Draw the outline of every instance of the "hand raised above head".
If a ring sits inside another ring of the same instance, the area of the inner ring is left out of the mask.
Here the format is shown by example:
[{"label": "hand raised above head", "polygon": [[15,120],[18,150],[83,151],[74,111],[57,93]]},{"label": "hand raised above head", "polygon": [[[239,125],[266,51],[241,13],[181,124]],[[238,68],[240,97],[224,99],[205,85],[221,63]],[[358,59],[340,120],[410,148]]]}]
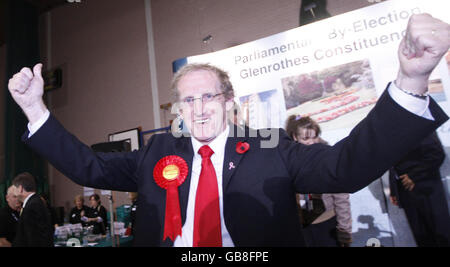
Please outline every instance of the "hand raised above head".
[{"label": "hand raised above head", "polygon": [[440,20],[435,18],[428,14],[420,14],[411,16],[409,21],[405,36],[399,46],[398,55],[400,63],[400,68],[396,83],[397,86],[414,94],[422,95],[427,91],[428,83],[428,78],[443,56],[450,49],[450,25]]},{"label": "hand raised above head", "polygon": [[11,95],[15,101],[21,108],[24,112],[31,124],[36,121],[45,113],[46,109],[45,105],[42,98],[44,90],[43,91],[44,83],[41,72],[42,70],[42,64],[41,63],[34,65],[33,72],[31,69],[24,67],[9,80],[8,87]]}]

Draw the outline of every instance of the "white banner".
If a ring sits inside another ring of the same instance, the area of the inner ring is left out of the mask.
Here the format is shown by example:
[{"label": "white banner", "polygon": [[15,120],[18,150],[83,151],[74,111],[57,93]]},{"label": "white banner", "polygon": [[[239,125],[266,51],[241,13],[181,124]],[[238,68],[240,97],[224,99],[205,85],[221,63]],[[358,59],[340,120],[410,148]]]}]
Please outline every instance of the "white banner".
[{"label": "white banner", "polygon": [[[240,104],[249,126],[254,128],[277,127],[284,127],[286,116],[293,114],[309,115],[320,123],[324,139],[332,144],[343,138],[372,108],[377,97],[382,93],[389,82],[395,79],[398,68],[397,49],[411,15],[426,12],[449,23],[448,11],[450,6],[450,1],[391,0],[314,23],[241,45],[212,53],[189,57],[187,63],[200,62],[210,63],[226,70],[229,74],[236,93],[236,103]],[[443,60],[431,77],[432,83],[430,87],[433,96],[446,110],[450,110],[448,99],[450,90],[449,69]],[[442,141],[450,147],[450,136]]]}]

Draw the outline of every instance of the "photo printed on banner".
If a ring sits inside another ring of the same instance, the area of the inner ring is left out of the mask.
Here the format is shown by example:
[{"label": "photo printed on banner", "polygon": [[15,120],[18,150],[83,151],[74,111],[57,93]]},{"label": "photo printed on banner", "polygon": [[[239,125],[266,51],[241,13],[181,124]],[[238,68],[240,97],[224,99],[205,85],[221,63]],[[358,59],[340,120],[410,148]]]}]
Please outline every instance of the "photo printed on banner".
[{"label": "photo printed on banner", "polygon": [[377,95],[373,80],[371,68],[368,60],[362,60],[328,68],[318,71],[282,78],[282,83],[285,99],[287,115],[296,115],[309,116],[319,123],[323,131],[352,127],[362,120],[372,108],[375,104],[377,100]]}]

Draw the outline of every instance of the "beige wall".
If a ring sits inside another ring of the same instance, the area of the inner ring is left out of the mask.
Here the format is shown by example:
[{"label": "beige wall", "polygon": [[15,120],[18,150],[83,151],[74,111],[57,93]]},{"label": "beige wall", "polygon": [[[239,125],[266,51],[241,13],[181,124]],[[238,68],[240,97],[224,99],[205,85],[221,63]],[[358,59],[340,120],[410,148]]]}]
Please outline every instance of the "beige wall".
[{"label": "beige wall", "polygon": [[[169,1],[161,0],[152,0],[152,11],[158,80],[159,98],[161,104],[175,101],[169,91],[172,72],[172,61],[184,57],[216,51],[261,38],[296,27],[299,23],[299,10],[301,1],[293,0],[276,1],[272,0],[229,0],[225,1],[219,0],[173,0]],[[209,44],[203,44],[202,39],[210,34],[213,38]]]},{"label": "beige wall", "polygon": [[[69,4],[51,11],[51,63],[53,67],[63,67],[63,88],[48,93],[47,97],[51,111],[66,128],[86,144],[91,145],[95,143],[108,141],[108,134],[141,126],[144,130],[153,128],[152,101],[149,73],[144,8],[144,1],[97,0],[93,1],[84,1],[80,4]],[[66,212],[71,205],[74,195],[82,193],[82,187],[75,184],[51,167],[48,171],[54,206],[66,206]],[[41,18],[42,38],[46,39],[47,29],[46,19]],[[117,195],[117,205],[129,202],[123,192]],[[46,49],[40,49],[45,56],[43,62],[47,63]],[[105,197],[102,202],[108,208]]]},{"label": "beige wall", "polygon": [[[299,13],[301,0],[173,0],[152,0],[152,11],[156,56],[157,74],[160,104],[164,104],[175,100],[168,90],[172,74],[172,62],[177,59],[189,56],[212,52],[265,37],[294,28],[299,26]],[[368,0],[328,0],[328,11],[333,15],[339,14],[370,5]],[[209,44],[203,44],[202,39],[210,34],[213,38]]]},{"label": "beige wall", "polygon": [[[56,91],[49,93],[47,97],[51,110],[67,129],[88,145],[107,140],[107,134],[140,126],[145,130],[153,129],[153,113],[144,5],[144,0],[96,0],[94,1],[82,1],[82,4],[68,4],[51,12],[51,62],[53,67],[62,66],[64,73],[64,86]],[[162,104],[174,101],[168,89],[172,73],[172,61],[179,58],[214,51],[261,38],[296,27],[299,23],[300,0],[152,0],[151,3],[157,72],[159,103]],[[54,205],[67,207],[72,206],[73,195],[82,193],[82,187],[76,185],[57,171],[50,167],[50,180]],[[328,3],[330,13],[334,15],[369,5],[367,0],[333,0]],[[41,17],[42,46],[46,46],[46,19]],[[117,204],[129,203],[125,194],[120,193],[117,199]],[[202,44],[202,39],[209,34],[214,37],[208,45]],[[45,63],[47,59],[46,48],[42,49]],[[161,126],[167,126],[163,120]],[[107,201],[103,199],[105,206]]]}]

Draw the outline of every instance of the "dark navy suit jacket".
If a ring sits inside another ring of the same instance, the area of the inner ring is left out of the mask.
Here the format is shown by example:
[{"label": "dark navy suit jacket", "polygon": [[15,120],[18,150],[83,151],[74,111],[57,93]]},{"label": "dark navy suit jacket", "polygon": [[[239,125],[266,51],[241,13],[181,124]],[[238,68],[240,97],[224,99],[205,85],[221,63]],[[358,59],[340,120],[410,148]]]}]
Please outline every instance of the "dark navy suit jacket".
[{"label": "dark navy suit jacket", "polygon": [[[425,138],[420,142],[398,162],[391,168],[389,176],[390,180],[391,196],[396,196],[400,207],[404,209],[410,226],[418,246],[440,246],[447,247],[450,243],[450,222],[449,209],[447,203],[446,191],[441,180],[440,168],[445,158],[445,153],[437,134],[434,132]],[[415,184],[413,190],[409,191],[405,189],[400,180],[395,177],[407,174]]]},{"label": "dark navy suit jacket", "polygon": [[35,194],[30,197],[26,205],[23,210],[18,222],[17,230],[15,238],[12,244],[13,247],[54,247],[53,238],[54,228],[52,224],[51,216],[50,212],[43,202],[38,194]]},{"label": "dark navy suit jacket", "polygon": [[[392,100],[386,91],[366,118],[354,128],[348,137],[331,147],[319,144],[306,146],[293,142],[286,134],[284,130],[277,130],[279,137],[278,145],[273,148],[260,148],[263,137],[229,137],[226,143],[223,172],[223,188],[224,220],[235,246],[304,246],[304,242],[295,199],[295,193],[322,193],[355,192],[379,177],[417,143],[449,118],[431,99],[430,110],[435,119],[431,121],[408,112]],[[138,191],[139,195],[134,244],[138,246],[170,246],[174,244],[169,239],[163,240],[166,191],[156,184],[153,177],[153,170],[158,160],[169,155],[178,155],[186,161],[190,171],[194,153],[190,138],[184,137],[176,138],[170,134],[153,135],[147,145],[138,151],[126,153],[95,153],[64,129],[54,117],[50,116],[49,120],[33,135],[28,139],[28,132],[22,138],[29,146],[51,162],[55,167],[78,184],[98,188],[123,191]],[[182,222],[185,223],[191,172],[179,189],[179,194]],[[236,153],[236,144],[240,141],[246,141],[251,148],[243,154]],[[231,127],[231,131],[239,131],[239,128]],[[229,162],[233,162],[234,168],[229,168]]]},{"label": "dark navy suit jacket", "polygon": [[403,187],[397,188],[398,183],[397,183],[395,175],[399,176],[405,174],[407,174],[415,184],[414,191],[419,194],[429,195],[432,192],[438,187],[442,187],[440,171],[440,167],[444,161],[445,157],[445,153],[436,131],[434,132],[425,138],[403,158],[398,162],[395,165],[390,171],[390,181],[391,195],[398,197],[398,190],[404,190]]}]

